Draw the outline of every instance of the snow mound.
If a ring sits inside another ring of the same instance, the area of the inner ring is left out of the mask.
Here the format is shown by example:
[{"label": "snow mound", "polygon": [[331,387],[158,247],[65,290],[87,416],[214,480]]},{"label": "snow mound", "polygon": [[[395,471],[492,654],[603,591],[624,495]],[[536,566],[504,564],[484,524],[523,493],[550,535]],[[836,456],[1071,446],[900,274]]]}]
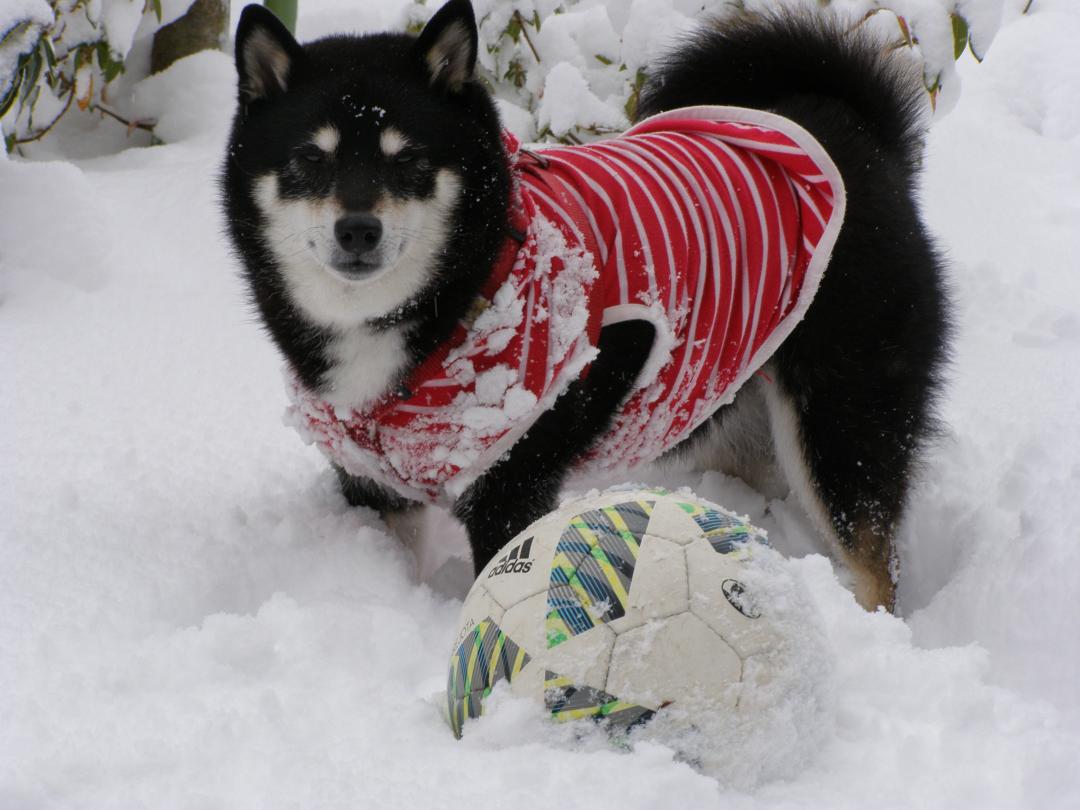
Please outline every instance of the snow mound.
[{"label": "snow mound", "polygon": [[766,783],[794,778],[812,765],[822,745],[828,743],[835,720],[835,653],[829,642],[823,618],[803,578],[814,562],[787,560],[771,549],[755,547],[752,558],[738,575],[779,640],[777,644],[744,660],[743,685],[736,711],[681,716],[674,705],[659,712],[649,724],[631,736],[637,746],[641,740],[662,744],[676,752],[678,758],[729,787],[747,791]]},{"label": "snow mound", "polygon": [[179,60],[160,73],[151,76],[141,81],[134,89],[132,102],[134,114],[141,120],[156,120],[155,136],[168,143],[199,139],[215,145],[223,142],[231,122],[236,95],[235,88],[236,76],[232,58],[218,51],[203,51]]}]

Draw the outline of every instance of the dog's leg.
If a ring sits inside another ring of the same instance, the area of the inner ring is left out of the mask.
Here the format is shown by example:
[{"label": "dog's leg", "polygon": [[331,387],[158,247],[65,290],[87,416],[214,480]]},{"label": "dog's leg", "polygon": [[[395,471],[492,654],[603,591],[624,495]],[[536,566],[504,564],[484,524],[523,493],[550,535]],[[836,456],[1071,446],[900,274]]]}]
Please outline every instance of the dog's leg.
[{"label": "dog's leg", "polygon": [[691,435],[684,445],[676,449],[677,457],[693,461],[695,470],[716,470],[726,475],[739,478],[767,499],[782,498],[787,494],[788,486],[777,463],[767,409],[762,388],[764,380],[754,377],[741,388],[732,403],[722,408]]},{"label": "dog's leg", "polygon": [[414,559],[417,578],[423,582],[432,571],[430,557],[425,548],[425,505],[400,496],[369,479],[351,475],[335,463],[333,468],[338,478],[342,494],[350,505],[367,507],[378,511],[391,534],[398,539]]},{"label": "dog's leg", "polygon": [[455,505],[454,512],[466,526],[473,552],[474,565],[478,574],[502,546],[521,530],[556,506],[559,490],[569,468],[610,425],[614,414],[632,389],[648,357],[656,331],[650,322],[634,320],[610,325],[602,329],[598,344],[599,354],[584,380],[575,381],[500,460],[468,489]]},{"label": "dog's leg", "polygon": [[504,458],[469,488],[455,504],[454,513],[465,526],[470,543],[475,571],[478,575],[484,567],[507,542],[531,523],[556,507],[565,465],[559,466],[551,455],[526,436],[516,444]]},{"label": "dog's leg", "polygon": [[853,575],[856,601],[869,611],[881,606],[891,611],[895,606],[897,562],[893,544],[895,526],[903,506],[912,451],[898,434],[884,431],[868,410],[871,405],[849,397],[849,391],[826,388],[825,392],[800,389],[797,398],[789,393],[782,375],[770,368],[773,381],[763,386],[778,460],[793,491],[823,537],[829,542]]},{"label": "dog's leg", "polygon": [[385,515],[393,513],[402,512],[418,505],[417,503],[401,496],[367,478],[351,475],[334,463],[332,467],[336,473],[343,496],[351,506],[363,506],[371,508]]}]

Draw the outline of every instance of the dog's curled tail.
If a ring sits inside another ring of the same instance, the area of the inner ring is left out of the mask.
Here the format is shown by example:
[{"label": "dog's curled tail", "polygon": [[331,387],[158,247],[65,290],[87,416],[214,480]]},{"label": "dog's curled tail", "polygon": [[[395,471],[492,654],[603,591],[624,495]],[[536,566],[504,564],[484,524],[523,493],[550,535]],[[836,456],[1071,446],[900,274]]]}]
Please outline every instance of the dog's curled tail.
[{"label": "dog's curled tail", "polygon": [[924,121],[928,106],[916,65],[859,26],[830,14],[810,11],[782,10],[763,14],[740,12],[701,28],[652,67],[637,108],[637,119],[670,109],[699,105],[731,105],[774,111],[798,122],[818,137],[838,131],[838,115],[856,128],[865,126],[874,140],[910,167],[916,166],[922,149]]}]

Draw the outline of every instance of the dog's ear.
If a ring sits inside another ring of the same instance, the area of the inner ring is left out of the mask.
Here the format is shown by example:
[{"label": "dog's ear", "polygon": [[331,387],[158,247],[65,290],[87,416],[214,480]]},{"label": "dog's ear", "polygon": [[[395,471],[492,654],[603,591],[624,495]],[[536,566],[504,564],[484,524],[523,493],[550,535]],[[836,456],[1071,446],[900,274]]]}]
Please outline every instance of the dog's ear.
[{"label": "dog's ear", "polygon": [[432,85],[452,93],[458,93],[473,77],[478,51],[478,34],[475,16],[470,0],[449,0],[430,20],[420,34],[415,45],[415,51],[425,64],[430,74]]},{"label": "dog's ear", "polygon": [[303,55],[302,49],[282,22],[270,11],[262,6],[251,4],[243,9],[237,28],[235,40],[235,57],[239,80],[239,89],[241,101],[248,102],[270,97],[285,91],[297,62]]}]

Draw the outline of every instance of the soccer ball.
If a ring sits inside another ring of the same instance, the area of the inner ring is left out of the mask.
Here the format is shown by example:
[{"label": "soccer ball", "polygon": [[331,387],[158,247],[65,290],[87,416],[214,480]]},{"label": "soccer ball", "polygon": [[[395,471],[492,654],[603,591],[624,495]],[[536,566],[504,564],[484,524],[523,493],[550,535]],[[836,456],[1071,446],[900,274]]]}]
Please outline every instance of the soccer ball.
[{"label": "soccer ball", "polygon": [[[459,631],[452,649],[447,688],[447,714],[454,733],[460,737],[464,723],[483,714],[485,698],[504,680],[512,694],[536,699],[556,722],[591,717],[618,734],[657,724],[697,730],[709,727],[712,719],[745,715],[786,699],[802,676],[813,677],[804,648],[790,642],[815,637],[802,623],[787,620],[814,611],[783,571],[781,558],[767,545],[766,534],[731,512],[693,496],[656,490],[618,490],[565,503],[521,533],[482,571],[463,604]],[[790,727],[792,712],[786,709],[782,723]]]}]

